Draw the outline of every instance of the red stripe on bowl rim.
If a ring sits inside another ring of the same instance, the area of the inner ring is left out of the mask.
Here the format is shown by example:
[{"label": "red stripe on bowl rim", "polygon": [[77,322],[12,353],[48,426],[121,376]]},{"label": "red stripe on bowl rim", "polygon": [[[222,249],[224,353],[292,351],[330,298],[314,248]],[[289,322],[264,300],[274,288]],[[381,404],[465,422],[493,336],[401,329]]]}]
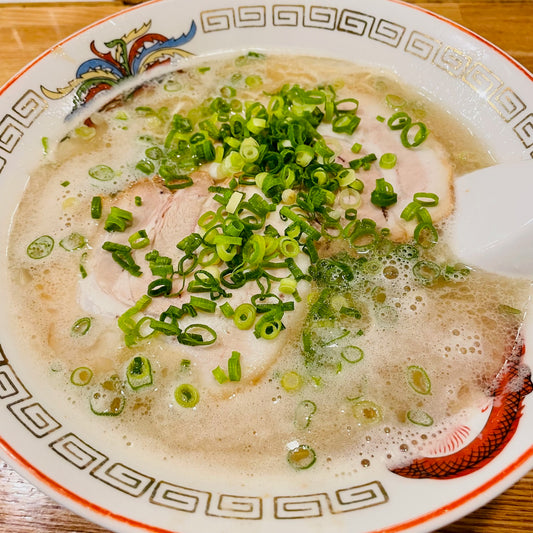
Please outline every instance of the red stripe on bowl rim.
[{"label": "red stripe on bowl rim", "polygon": [[[23,457],[3,439],[0,436],[0,446],[7,452],[10,457],[23,471],[28,473],[35,479],[60,496],[70,500],[75,504],[84,508],[87,512],[86,518],[90,513],[106,518],[110,518],[124,525],[140,528],[152,533],[179,533],[175,530],[167,530],[137,521],[111,511],[91,502],[68,489],[39,470],[30,462]],[[443,506],[425,514],[385,529],[380,529],[370,533],[398,533],[440,517],[463,506],[507,478],[515,471],[527,463],[529,459],[533,458],[533,445],[512,463],[477,488],[457,499],[450,502]]]}]

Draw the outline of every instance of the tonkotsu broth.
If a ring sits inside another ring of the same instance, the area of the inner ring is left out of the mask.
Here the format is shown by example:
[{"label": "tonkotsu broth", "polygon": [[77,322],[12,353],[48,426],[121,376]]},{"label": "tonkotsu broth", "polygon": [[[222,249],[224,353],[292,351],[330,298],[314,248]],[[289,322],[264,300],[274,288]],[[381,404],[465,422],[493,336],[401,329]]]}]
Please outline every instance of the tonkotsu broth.
[{"label": "tonkotsu broth", "polygon": [[[169,458],[186,455],[188,461],[253,475],[262,471],[292,471],[286,459],[288,450],[302,444],[314,449],[317,460],[310,470],[327,469],[338,472],[360,468],[376,462],[398,464],[435,447],[450,432],[488,401],[486,392],[515,339],[528,300],[529,282],[473,271],[461,281],[424,286],[413,274],[413,260],[393,254],[366,252],[367,268],[341,289],[332,290],[328,305],[337,311],[355,300],[362,317],[345,316],[335,322],[305,318],[324,288],[316,281],[306,286],[290,326],[279,334],[279,355],[254,366],[254,379],[247,381],[247,351],[253,351],[258,361],[269,340],[233,347],[242,353],[243,381],[211,384],[201,373],[200,366],[217,367],[219,359],[209,365],[210,347],[189,348],[160,335],[127,347],[117,323],[117,316],[127,308],[123,303],[101,298],[91,289],[80,289],[80,263],[92,281],[91,258],[98,257],[102,239],[114,241],[121,236],[102,230],[103,220],[91,219],[91,197],[101,195],[105,212],[132,186],[151,178],[135,168],[148,146],[146,138],[163,138],[169,121],[176,112],[185,115],[207,99],[219,96],[221,87],[234,86],[238,100],[265,101],[284,84],[298,84],[306,88],[333,85],[339,99],[355,97],[391,115],[400,101],[402,110],[428,125],[433,150],[442,151],[455,176],[490,163],[490,156],[449,113],[438,109],[413,88],[405,87],[388,74],[359,69],[350,63],[323,59],[272,55],[267,57],[211,58],[204,63],[192,63],[90,116],[94,128],[78,125],[45,159],[31,177],[14,218],[10,237],[9,258],[14,302],[13,317],[22,342],[26,343],[33,364],[42,366],[52,389],[72,399],[72,409],[113,438]],[[89,399],[98,385],[116,374],[123,383],[128,362],[138,354],[150,358],[154,384],[135,391],[124,385],[125,408],[119,416],[96,416],[89,412]],[[182,408],[174,399],[174,389],[183,382],[197,386],[201,398],[194,408]],[[52,254],[38,261],[27,256],[27,245],[43,234],[56,241]],[[417,391],[408,385],[407,369],[422,368],[431,381],[431,390]],[[439,264],[455,264],[444,242],[437,245],[423,257]],[[322,257],[345,253],[359,258],[348,244],[333,241],[318,248]],[[71,372],[78,367],[88,367],[95,373],[89,386],[77,387],[70,382]],[[58,242],[74,232],[87,238],[87,246],[69,253]],[[114,169],[115,177],[108,181],[91,180],[87,170],[102,163]],[[85,335],[73,337],[70,328],[81,317],[91,317],[91,327]],[[313,362],[302,354],[302,331],[312,330]],[[359,362],[348,362],[340,353],[348,346],[358,346],[364,355]],[[361,419],[361,409],[379,410],[377,421]],[[303,383],[294,391],[283,380],[291,374]],[[228,322],[217,309],[215,322],[223,331]],[[234,334],[230,327],[220,340],[230,344]],[[89,310],[79,291],[93,299]],[[365,138],[361,138],[362,154],[352,153],[354,159],[365,154]],[[144,207],[131,205],[134,218]],[[207,176],[213,176],[213,167],[206,165]],[[398,159],[411,157],[408,149]],[[227,185],[228,180],[218,180],[215,185]],[[169,111],[150,114],[146,109]],[[405,206],[412,198],[400,199]],[[187,188],[173,194],[186,194]]]}]

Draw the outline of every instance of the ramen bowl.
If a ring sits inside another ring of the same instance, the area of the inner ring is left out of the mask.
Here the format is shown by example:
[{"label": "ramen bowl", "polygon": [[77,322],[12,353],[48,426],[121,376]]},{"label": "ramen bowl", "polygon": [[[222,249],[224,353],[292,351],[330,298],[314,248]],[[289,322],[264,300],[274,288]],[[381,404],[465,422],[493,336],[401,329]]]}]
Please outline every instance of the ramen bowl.
[{"label": "ramen bowl", "polygon": [[[513,390],[513,397],[497,399],[510,409],[505,417],[491,408],[472,424],[470,440],[457,450],[443,450],[412,476],[397,475],[373,460],[367,467],[357,449],[352,470],[321,469],[319,476],[309,470],[288,475],[220,475],[216,467],[190,468],[186,456],[171,458],[135,446],[131,441],[101,430],[80,413],[79,407],[50,388],[50,380],[42,378],[42,369],[23,349],[12,323],[7,259],[4,253],[0,263],[3,300],[0,309],[0,408],[2,412],[0,448],[6,460],[38,487],[75,512],[114,531],[199,532],[318,531],[421,531],[438,528],[481,506],[516,481],[533,466],[532,426],[533,412],[527,386]],[[52,147],[87,109],[107,103],[111,95],[146,78],[178,68],[191,58],[244,50],[309,55],[350,61],[361,67],[392,72],[464,124],[499,163],[533,157],[533,79],[530,73],[501,51],[465,29],[415,7],[391,0],[335,0],[326,6],[273,2],[258,3],[160,0],[135,7],[101,21],[58,44],[0,89],[0,129],[1,247],[7,249],[11,221],[30,174],[43,160],[43,139]],[[471,444],[479,434],[485,454],[474,458]],[[532,328],[527,319],[521,331],[526,345]],[[438,463],[448,465],[442,471],[431,470]],[[524,362],[531,366],[531,356],[525,349]]]}]

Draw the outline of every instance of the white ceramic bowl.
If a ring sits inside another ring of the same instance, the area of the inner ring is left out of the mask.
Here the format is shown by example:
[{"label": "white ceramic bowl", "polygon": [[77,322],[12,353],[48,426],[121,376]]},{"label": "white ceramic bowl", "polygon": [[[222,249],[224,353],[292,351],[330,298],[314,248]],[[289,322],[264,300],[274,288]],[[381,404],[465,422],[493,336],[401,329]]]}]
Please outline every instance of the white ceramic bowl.
[{"label": "white ceramic bowl", "polygon": [[[74,106],[75,90],[54,96],[56,89],[74,84],[84,70],[94,69],[96,58],[89,45],[93,40],[97,49],[105,50],[104,44],[147,25],[141,32],[159,34],[158,47],[178,65],[183,51],[195,55],[247,48],[301,52],[346,59],[359,64],[390,69],[462,119],[500,161],[533,158],[533,76],[500,50],[467,30],[419,8],[392,0],[333,0],[321,5],[266,0],[262,2],[158,0],[116,14],[77,33],[41,56],[0,89],[0,248],[6,249],[10,219],[32,168],[40,162],[42,137],[57,138],[65,128],[64,122]],[[527,396],[523,414],[514,437],[489,463],[463,478],[438,480],[406,479],[387,472],[360,472],[350,477],[333,477],[278,486],[275,480],[207,478],[190,471],[175,471],[156,457],[139,457],[120,443],[110,443],[79,425],[68,406],[54,404],[33,367],[19,350],[9,325],[9,299],[3,298],[0,307],[0,413],[0,447],[3,457],[33,483],[72,510],[115,531],[194,532],[314,532],[419,531],[437,528],[479,507],[513,483],[533,466],[533,405]],[[143,70],[159,57],[154,48],[146,50],[136,69]],[[5,253],[0,260],[0,294],[8,294]],[[113,67],[116,79],[129,78]],[[526,360],[531,365],[533,358],[526,352]]]}]

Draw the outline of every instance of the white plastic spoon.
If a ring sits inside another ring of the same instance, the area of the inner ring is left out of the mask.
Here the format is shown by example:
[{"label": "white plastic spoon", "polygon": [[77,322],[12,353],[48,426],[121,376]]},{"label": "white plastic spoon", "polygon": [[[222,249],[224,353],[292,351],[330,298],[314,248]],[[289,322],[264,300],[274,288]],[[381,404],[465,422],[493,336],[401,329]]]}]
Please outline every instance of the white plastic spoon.
[{"label": "white plastic spoon", "polygon": [[456,209],[454,219],[449,229],[450,244],[459,259],[468,265],[507,275],[527,277],[533,279],[533,159],[509,163],[504,163],[475,171],[458,178],[455,183]]}]

